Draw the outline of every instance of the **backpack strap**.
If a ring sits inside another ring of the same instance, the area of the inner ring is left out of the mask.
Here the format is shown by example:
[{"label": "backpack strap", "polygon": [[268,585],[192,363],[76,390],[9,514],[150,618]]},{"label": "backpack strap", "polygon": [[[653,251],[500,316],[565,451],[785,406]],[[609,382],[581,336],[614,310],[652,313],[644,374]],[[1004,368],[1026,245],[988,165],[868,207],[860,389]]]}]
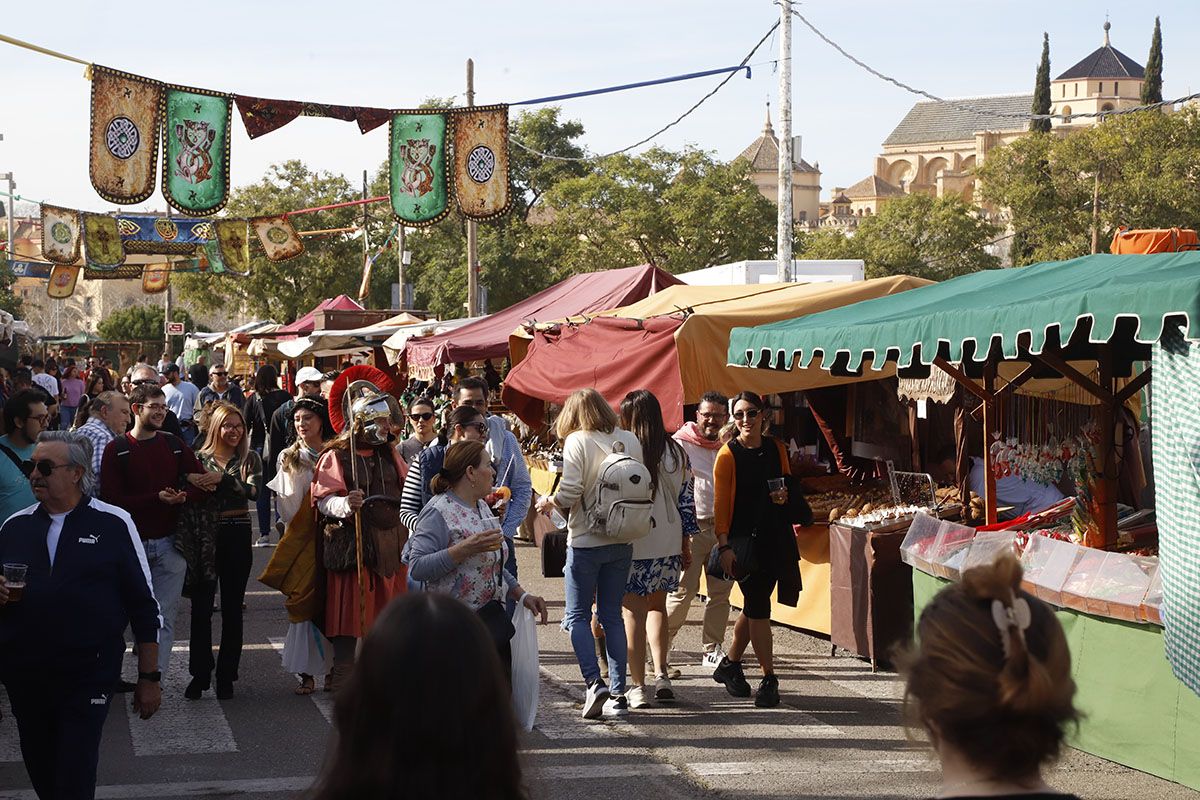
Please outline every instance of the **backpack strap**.
[{"label": "backpack strap", "polygon": [[0,449],[13,463],[23,474],[24,472],[23,461],[19,458],[15,452],[8,447],[0,443]]}]

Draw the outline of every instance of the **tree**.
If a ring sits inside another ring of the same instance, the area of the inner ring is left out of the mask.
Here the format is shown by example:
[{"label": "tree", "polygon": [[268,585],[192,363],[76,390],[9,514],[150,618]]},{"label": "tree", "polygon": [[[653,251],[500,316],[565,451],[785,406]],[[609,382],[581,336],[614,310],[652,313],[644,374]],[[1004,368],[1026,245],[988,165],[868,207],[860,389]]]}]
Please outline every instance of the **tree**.
[{"label": "tree", "polygon": [[794,251],[796,258],[818,260],[855,259],[866,259],[868,255],[864,253],[862,240],[853,236],[848,236],[838,230],[825,228],[814,231],[798,231],[795,236]]},{"label": "tree", "polygon": [[[280,263],[268,261],[253,242],[251,272],[247,278],[229,275],[181,274],[173,278],[183,300],[202,310],[238,307],[255,316],[287,323],[306,312],[323,299],[343,293],[356,297],[361,279],[362,243],[349,233],[304,238],[305,254]],[[345,177],[327,172],[315,172],[296,159],[272,166],[264,177],[256,183],[233,190],[226,212],[231,217],[249,217],[280,213],[359,199],[359,194]],[[299,230],[350,228],[361,221],[362,209],[356,206],[297,217],[293,222]],[[372,218],[372,240],[382,242],[386,234],[378,214]]]},{"label": "tree", "polygon": [[856,246],[860,247],[866,261],[866,275],[870,278],[902,274],[939,280],[999,266],[999,258],[984,248],[998,233],[997,227],[979,216],[977,209],[956,196],[936,198],[923,193],[914,193],[889,201],[874,215],[861,219],[854,237]]},{"label": "tree", "polygon": [[[1036,73],[1035,86],[1032,104],[1032,114],[1037,115],[1049,115],[1051,110],[1050,57],[1048,33],[1044,33],[1043,45],[1040,62]],[[1048,133],[1051,129],[1051,119],[1034,119],[1030,121],[1029,128],[1030,132],[1037,132]]]},{"label": "tree", "polygon": [[[11,269],[7,263],[9,257],[9,250],[7,240],[7,233],[3,226],[0,226],[0,247],[3,251],[5,259],[4,268],[0,270],[0,309],[8,312],[19,318],[22,312],[21,300],[15,293],[13,287],[15,281]],[[4,212],[4,203],[12,202],[12,198],[6,198],[0,205],[0,212]]]},{"label": "tree", "polygon": [[1162,102],[1162,43],[1160,19],[1156,16],[1155,25],[1150,49],[1146,64],[1140,99],[1141,105],[1147,105]]},{"label": "tree", "polygon": [[[131,306],[118,310],[101,321],[97,328],[97,332],[101,339],[111,341],[136,341],[149,342],[162,341],[164,334],[164,308],[160,304]],[[183,322],[187,331],[194,331],[198,329],[189,313],[182,309],[172,309],[171,319],[175,322]],[[180,350],[184,337],[172,337],[174,349]]]}]

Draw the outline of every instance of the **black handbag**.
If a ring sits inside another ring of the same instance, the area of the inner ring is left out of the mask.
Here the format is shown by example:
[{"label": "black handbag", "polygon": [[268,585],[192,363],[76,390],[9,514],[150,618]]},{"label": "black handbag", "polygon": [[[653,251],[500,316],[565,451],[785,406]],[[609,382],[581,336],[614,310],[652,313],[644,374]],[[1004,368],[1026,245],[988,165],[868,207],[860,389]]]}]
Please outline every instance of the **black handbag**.
[{"label": "black handbag", "polygon": [[720,563],[719,546],[714,546],[709,555],[706,566],[706,574],[716,579],[728,581],[742,581],[758,568],[756,541],[758,534],[754,533],[749,536],[728,539],[728,545],[733,552],[735,561],[734,568],[735,572],[732,576],[725,572]]},{"label": "black handbag", "polygon": [[793,475],[786,475],[785,478],[788,495],[788,501],[785,507],[787,520],[793,525],[805,527],[812,525],[813,521],[813,512],[800,488],[800,481]]},{"label": "black handbag", "polygon": [[503,604],[494,600],[487,603],[477,610],[477,614],[487,629],[493,641],[498,645],[505,645],[515,634],[515,629],[509,617]]}]

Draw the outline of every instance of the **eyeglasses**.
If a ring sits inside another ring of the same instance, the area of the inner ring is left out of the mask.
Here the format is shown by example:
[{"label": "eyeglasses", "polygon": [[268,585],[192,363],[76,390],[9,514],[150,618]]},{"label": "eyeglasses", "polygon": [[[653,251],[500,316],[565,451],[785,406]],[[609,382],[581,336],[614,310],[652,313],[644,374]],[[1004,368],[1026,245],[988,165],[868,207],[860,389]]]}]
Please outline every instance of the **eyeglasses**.
[{"label": "eyeglasses", "polygon": [[409,416],[412,421],[430,421],[435,415],[431,412],[424,412],[422,413],[410,413]]},{"label": "eyeglasses", "polygon": [[725,416],[725,412],[712,412],[714,413],[697,412],[697,416],[701,418],[708,419],[718,419]]},{"label": "eyeglasses", "polygon": [[488,427],[486,423],[482,421],[474,423],[470,423],[461,427],[465,430],[473,428],[482,435],[486,435],[488,432]]},{"label": "eyeglasses", "polygon": [[153,385],[157,386],[159,384],[159,380],[156,378],[144,378],[140,379],[134,380],[133,379],[132,384],[136,386],[145,385]]},{"label": "eyeglasses", "polygon": [[220,427],[222,431],[235,431],[240,432],[244,430],[244,425],[237,423],[223,423]]},{"label": "eyeglasses", "polygon": [[43,476],[46,477],[50,476],[55,469],[66,467],[75,466],[72,464],[56,464],[52,461],[47,459],[37,461],[27,460],[22,463],[22,471],[27,476],[31,476],[35,470]]},{"label": "eyeglasses", "polygon": [[760,410],[752,408],[744,411],[735,411],[733,414],[734,419],[740,421],[744,419],[752,420],[756,418],[760,415]]}]

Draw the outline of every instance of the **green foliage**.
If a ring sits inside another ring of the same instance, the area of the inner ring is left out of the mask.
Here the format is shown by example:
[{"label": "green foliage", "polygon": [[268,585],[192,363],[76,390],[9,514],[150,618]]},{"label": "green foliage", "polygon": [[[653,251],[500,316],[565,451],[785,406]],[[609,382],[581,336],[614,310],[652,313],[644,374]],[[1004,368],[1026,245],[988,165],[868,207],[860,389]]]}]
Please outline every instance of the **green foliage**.
[{"label": "green foliage", "polygon": [[[22,311],[21,299],[13,292],[13,285],[15,280],[5,262],[5,268],[0,269],[0,309],[13,314],[15,318],[20,318]],[[0,225],[0,242],[6,258],[8,253],[7,242],[7,231]],[[10,198],[4,198],[4,202],[12,202]]]},{"label": "green foliage", "polygon": [[[1036,115],[1048,115],[1051,110],[1050,59],[1048,33],[1044,33],[1042,52],[1036,75],[1034,93],[1031,112]],[[1035,119],[1030,121],[1029,131],[1047,133],[1051,130],[1051,119]]]},{"label": "green foliage", "polygon": [[1118,226],[1134,228],[1193,227],[1200,216],[1200,176],[1193,166],[1200,161],[1200,115],[1193,108],[1169,115],[1153,111],[1113,117],[1098,125],[1061,137],[1025,137],[992,152],[979,170],[984,200],[1011,212],[1011,224],[1027,245],[1026,252],[1015,254],[1019,264],[1076,257],[1090,252],[1093,192],[1099,177],[1099,238],[1103,250]]},{"label": "green foliage", "polygon": [[864,251],[862,241],[856,237],[846,235],[839,230],[826,228],[813,231],[796,231],[793,246],[794,257],[798,259],[821,260],[848,259],[867,259],[868,255]]},{"label": "green foliage", "polygon": [[[109,341],[141,341],[145,342],[162,341],[164,334],[164,307],[158,304],[150,305],[143,304],[124,308],[113,313],[100,322],[96,330],[101,339]],[[184,323],[186,332],[199,330],[186,310],[172,308],[171,321]],[[184,336],[172,337],[173,346],[177,351],[182,345]]]},{"label": "green foliage", "polygon": [[1141,105],[1162,102],[1162,41],[1160,19],[1156,16],[1155,26],[1152,37],[1152,41],[1145,68],[1140,100]]}]

